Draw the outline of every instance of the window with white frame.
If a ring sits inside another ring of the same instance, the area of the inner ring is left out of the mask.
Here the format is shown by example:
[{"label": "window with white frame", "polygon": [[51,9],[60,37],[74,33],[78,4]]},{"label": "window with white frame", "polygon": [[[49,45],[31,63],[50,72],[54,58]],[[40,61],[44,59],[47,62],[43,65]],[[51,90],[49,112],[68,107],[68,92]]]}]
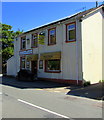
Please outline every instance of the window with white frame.
[{"label": "window with white frame", "polygon": [[34,34],[32,34],[32,45],[30,46],[34,47],[38,47],[38,34],[36,33]]},{"label": "window with white frame", "polygon": [[67,24],[66,27],[67,28],[66,31],[67,32],[66,37],[66,42],[75,41],[76,39],[76,30],[75,23],[69,23],[71,24]]},{"label": "window with white frame", "polygon": [[52,45],[56,44],[56,28],[51,28],[53,29],[49,29],[48,32],[48,45]]},{"label": "window with white frame", "polygon": [[21,49],[26,49],[26,37],[21,37]]}]

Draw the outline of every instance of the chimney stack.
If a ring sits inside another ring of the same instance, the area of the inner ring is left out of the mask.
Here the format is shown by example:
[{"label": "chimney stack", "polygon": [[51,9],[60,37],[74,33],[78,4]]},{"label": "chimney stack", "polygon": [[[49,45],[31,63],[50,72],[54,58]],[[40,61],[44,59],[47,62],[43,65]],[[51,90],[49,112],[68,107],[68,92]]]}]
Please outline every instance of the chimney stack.
[{"label": "chimney stack", "polygon": [[96,1],[96,7],[98,7],[98,1]]}]

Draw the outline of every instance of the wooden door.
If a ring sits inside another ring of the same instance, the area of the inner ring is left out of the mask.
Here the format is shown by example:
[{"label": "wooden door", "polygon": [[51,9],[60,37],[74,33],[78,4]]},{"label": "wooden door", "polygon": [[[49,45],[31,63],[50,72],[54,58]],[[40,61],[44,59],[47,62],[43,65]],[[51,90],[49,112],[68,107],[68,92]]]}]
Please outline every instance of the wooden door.
[{"label": "wooden door", "polygon": [[33,74],[37,75],[37,61],[31,61],[31,70]]}]

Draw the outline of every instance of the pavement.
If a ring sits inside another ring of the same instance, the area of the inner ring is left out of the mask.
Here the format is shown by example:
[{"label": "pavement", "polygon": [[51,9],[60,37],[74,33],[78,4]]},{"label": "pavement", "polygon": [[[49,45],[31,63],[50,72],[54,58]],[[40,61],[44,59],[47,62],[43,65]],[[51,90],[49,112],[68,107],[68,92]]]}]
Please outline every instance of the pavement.
[{"label": "pavement", "polygon": [[67,95],[72,95],[82,97],[93,99],[98,100],[104,100],[104,81],[103,83],[99,83],[93,84],[89,86],[85,87],[81,87],[80,89],[75,89],[71,91],[68,92]]},{"label": "pavement", "polygon": [[59,83],[47,81],[43,81],[37,80],[33,82],[27,82],[19,81],[14,78],[10,77],[2,77],[2,84],[10,86],[15,87],[22,89],[32,89],[43,90],[51,92],[64,93],[67,95],[71,95],[76,96],[88,98],[98,100],[104,100],[104,82],[102,83],[93,84],[89,86],[85,87],[79,86],[70,85]]}]

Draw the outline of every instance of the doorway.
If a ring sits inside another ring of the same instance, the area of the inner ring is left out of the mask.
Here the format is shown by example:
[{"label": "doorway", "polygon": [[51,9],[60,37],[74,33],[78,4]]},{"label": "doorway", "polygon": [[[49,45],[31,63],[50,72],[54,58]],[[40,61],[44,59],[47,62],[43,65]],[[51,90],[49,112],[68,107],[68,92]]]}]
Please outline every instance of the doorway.
[{"label": "doorway", "polygon": [[31,61],[31,70],[34,75],[37,76],[37,61]]}]

